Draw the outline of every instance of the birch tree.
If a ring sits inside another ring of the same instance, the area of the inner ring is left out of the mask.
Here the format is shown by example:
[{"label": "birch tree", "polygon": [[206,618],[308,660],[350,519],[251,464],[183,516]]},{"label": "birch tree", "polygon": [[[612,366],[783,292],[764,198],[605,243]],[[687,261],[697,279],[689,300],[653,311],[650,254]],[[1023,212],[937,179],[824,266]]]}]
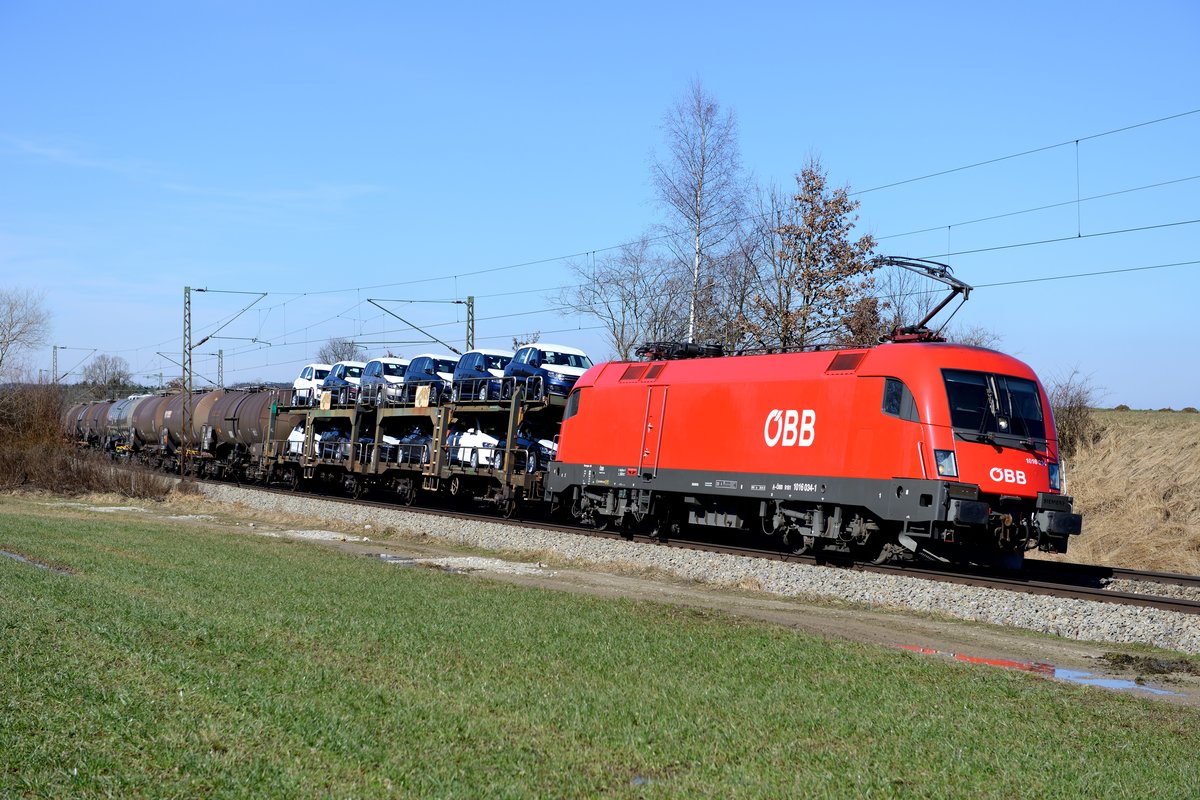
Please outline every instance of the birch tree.
[{"label": "birch tree", "polygon": [[723,111],[697,80],[690,84],[687,94],[668,111],[662,123],[668,154],[664,159],[655,158],[651,167],[652,179],[660,200],[682,232],[677,240],[676,253],[684,263],[690,261],[690,287],[688,302],[687,341],[694,341],[697,333],[697,314],[702,292],[710,284],[702,279],[712,270],[714,250],[733,234],[742,211],[745,192],[735,118],[732,111]]}]

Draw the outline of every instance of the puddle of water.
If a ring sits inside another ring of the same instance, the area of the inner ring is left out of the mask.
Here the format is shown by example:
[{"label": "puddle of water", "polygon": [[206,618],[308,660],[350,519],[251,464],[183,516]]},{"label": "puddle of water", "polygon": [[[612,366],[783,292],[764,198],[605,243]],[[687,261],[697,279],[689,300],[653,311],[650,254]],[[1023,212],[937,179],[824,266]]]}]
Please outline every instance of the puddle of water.
[{"label": "puddle of water", "polygon": [[0,550],[0,556],[9,558],[18,562],[30,565],[36,568],[45,570],[62,575],[68,575],[72,574],[69,570],[49,565],[26,557],[18,553],[2,550]]},{"label": "puddle of water", "polygon": [[1082,685],[1095,686],[1120,691],[1136,691],[1159,695],[1179,696],[1179,693],[1124,679],[1093,677],[1092,673],[1058,668],[1050,664],[1038,662],[1026,662],[1002,659],[983,658],[960,653],[951,653],[913,645],[898,645],[899,649],[924,654],[945,656],[954,660],[1042,674],[1066,682]]},{"label": "puddle of water", "polygon": [[1127,679],[1105,678],[1092,677],[1092,673],[1056,668],[1053,672],[1054,678],[1083,685],[1097,686],[1117,690],[1141,691],[1158,695],[1179,695],[1179,693],[1142,684]]}]

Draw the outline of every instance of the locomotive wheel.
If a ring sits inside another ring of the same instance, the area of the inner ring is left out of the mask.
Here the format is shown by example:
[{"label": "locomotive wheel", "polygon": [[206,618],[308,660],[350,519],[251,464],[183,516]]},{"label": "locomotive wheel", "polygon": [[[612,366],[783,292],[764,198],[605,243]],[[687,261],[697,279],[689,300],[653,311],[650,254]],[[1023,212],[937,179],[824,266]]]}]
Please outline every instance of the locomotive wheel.
[{"label": "locomotive wheel", "polygon": [[669,506],[664,505],[657,508],[650,522],[648,536],[656,541],[665,541],[679,531],[676,512]]}]

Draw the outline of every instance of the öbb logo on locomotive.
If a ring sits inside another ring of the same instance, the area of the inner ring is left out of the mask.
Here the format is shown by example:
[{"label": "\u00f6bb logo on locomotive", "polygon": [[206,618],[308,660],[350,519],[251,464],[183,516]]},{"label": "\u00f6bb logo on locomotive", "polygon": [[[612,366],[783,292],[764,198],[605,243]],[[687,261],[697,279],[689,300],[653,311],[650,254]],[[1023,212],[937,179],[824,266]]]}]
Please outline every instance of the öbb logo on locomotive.
[{"label": "\u00f6bb logo on locomotive", "polygon": [[815,439],[816,413],[811,408],[800,411],[793,409],[773,409],[768,414],[764,423],[763,436],[767,447],[774,447],[778,445],[806,447],[811,446]]},{"label": "\u00f6bb logo on locomotive", "polygon": [[1027,477],[1024,471],[1008,468],[992,467],[989,473],[989,477],[995,482],[1000,483],[1009,483],[1023,486],[1027,484]]}]

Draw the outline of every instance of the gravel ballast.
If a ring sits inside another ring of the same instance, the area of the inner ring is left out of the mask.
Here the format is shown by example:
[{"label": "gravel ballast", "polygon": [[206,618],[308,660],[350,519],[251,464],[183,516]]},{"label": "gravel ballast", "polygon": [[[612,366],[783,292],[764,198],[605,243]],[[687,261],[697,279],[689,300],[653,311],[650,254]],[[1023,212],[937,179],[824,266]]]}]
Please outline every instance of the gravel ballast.
[{"label": "gravel ballast", "polygon": [[1027,594],[886,575],[655,546],[548,531],[492,522],[461,520],[394,509],[340,503],[298,495],[283,495],[218,484],[203,484],[198,487],[208,498],[221,503],[237,503],[254,509],[298,515],[314,521],[338,521],[377,531],[387,528],[479,549],[547,554],[576,563],[653,571],[706,584],[750,589],[787,597],[833,598],[852,603],[943,615],[953,618],[1009,626],[1081,640],[1149,645],[1190,654],[1200,654],[1200,617],[1148,608]]}]

